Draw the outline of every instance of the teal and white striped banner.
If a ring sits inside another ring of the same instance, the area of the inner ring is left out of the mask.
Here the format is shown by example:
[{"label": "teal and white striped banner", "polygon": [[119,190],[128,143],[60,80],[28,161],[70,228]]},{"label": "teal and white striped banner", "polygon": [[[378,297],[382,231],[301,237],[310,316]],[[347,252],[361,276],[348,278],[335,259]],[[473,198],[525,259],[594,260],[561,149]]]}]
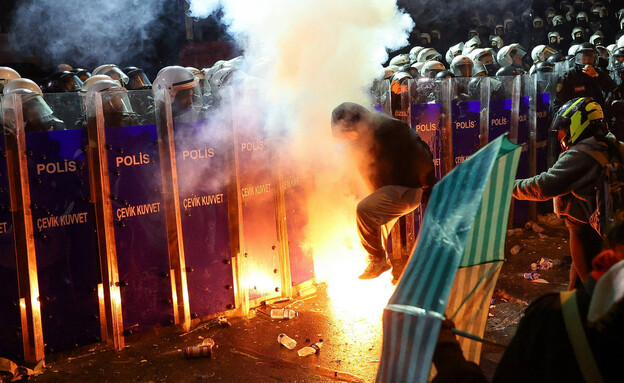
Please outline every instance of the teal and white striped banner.
[{"label": "teal and white striped banner", "polygon": [[[496,139],[449,172],[433,189],[416,246],[403,275],[384,313],[384,336],[382,358],[377,377],[377,383],[402,382],[426,382],[438,336],[441,320],[446,310],[452,288],[454,293],[454,313],[462,312],[462,317],[455,320],[463,323],[463,318],[470,318],[471,329],[484,328],[484,319],[473,313],[483,307],[485,298],[490,296],[500,269],[496,264],[485,265],[490,262],[501,262],[504,258],[503,251],[513,182],[520,156],[520,147],[510,142],[505,135]],[[467,268],[460,279],[462,286],[454,286],[453,282],[460,267]],[[469,310],[462,310],[465,302],[475,303]],[[472,271],[471,267],[483,265]]]}]

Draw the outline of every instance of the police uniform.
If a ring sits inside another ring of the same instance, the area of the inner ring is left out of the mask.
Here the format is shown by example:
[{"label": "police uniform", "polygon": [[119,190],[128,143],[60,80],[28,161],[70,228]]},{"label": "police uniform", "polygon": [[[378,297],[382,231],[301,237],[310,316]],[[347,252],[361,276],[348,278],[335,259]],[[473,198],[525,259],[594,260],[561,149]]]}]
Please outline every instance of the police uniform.
[{"label": "police uniform", "polygon": [[610,109],[605,102],[606,96],[617,86],[607,73],[596,70],[599,76],[592,77],[584,73],[581,68],[575,66],[564,75],[557,86],[555,100],[553,105],[556,112],[562,105],[573,98],[582,97],[591,97],[603,107],[606,121],[610,121],[611,114]]}]

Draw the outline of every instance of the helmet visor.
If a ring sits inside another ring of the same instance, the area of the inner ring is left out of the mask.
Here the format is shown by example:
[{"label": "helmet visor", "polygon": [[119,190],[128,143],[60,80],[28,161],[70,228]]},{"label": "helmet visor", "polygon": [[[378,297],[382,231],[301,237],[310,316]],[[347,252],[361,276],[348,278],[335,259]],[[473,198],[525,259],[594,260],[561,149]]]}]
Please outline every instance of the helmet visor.
[{"label": "helmet visor", "polygon": [[597,60],[597,52],[589,50],[582,50],[584,51],[577,52],[575,55],[575,63],[579,65],[595,65],[595,64]]},{"label": "helmet visor", "polygon": [[472,74],[473,65],[471,64],[458,64],[453,67],[452,70],[455,75],[459,77],[470,77]]},{"label": "helmet visor", "polygon": [[152,85],[150,81],[146,75],[141,71],[134,71],[129,77],[129,81],[126,87],[130,90],[151,89]]}]

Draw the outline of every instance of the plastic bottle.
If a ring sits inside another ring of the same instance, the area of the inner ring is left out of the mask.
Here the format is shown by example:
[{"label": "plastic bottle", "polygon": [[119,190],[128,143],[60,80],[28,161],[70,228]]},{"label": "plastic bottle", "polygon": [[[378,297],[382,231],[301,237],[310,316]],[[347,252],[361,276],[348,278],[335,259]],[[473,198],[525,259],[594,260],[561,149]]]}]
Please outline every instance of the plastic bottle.
[{"label": "plastic bottle", "polygon": [[285,308],[281,308],[283,309],[272,309],[271,312],[271,317],[275,319],[291,319],[298,316],[297,312],[291,309]]},{"label": "plastic bottle", "polygon": [[526,273],[524,274],[524,278],[530,280],[535,280],[540,278],[540,275],[535,271],[530,272],[532,273]]},{"label": "plastic bottle", "polygon": [[296,347],[297,343],[296,341],[285,334],[284,335],[283,333],[278,335],[277,341],[284,346],[289,349],[292,350]]},{"label": "plastic bottle", "polygon": [[312,344],[309,346],[304,347],[298,351],[298,356],[302,357],[318,353],[319,352],[323,342],[321,339],[319,342]]}]

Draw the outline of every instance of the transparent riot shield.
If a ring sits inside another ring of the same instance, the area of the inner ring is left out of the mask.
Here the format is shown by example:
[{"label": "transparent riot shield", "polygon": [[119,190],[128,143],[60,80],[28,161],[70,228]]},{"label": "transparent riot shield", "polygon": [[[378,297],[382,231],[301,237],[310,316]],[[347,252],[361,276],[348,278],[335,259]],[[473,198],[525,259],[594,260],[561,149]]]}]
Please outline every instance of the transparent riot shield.
[{"label": "transparent riot shield", "polygon": [[[18,276],[15,249],[10,197],[6,158],[5,135],[0,136],[0,357],[16,360],[23,358],[22,334],[20,316]],[[3,119],[3,110],[0,110],[0,123]],[[0,125],[4,133],[4,126]]]},{"label": "transparent riot shield", "polygon": [[[286,235],[287,241],[280,241],[287,246],[287,254],[290,267],[290,275],[291,293],[303,290],[311,286],[315,279],[313,252],[309,247],[304,246],[305,238],[304,228],[308,223],[308,218],[306,209],[307,193],[308,187],[313,181],[310,174],[305,174],[299,169],[295,169],[286,164],[286,159],[280,158],[280,189],[283,193],[284,215],[286,222]],[[290,287],[283,285],[284,290]]]},{"label": "transparent riot shield", "polygon": [[377,112],[386,114],[391,116],[390,97],[390,79],[380,79],[374,81],[370,90],[372,102],[374,108]]},{"label": "transparent riot shield", "polygon": [[512,95],[515,78],[514,76],[501,76],[497,77],[488,78],[490,83],[489,117],[488,134],[487,141],[489,142],[506,133],[510,133],[512,125]]},{"label": "transparent riot shield", "polygon": [[443,174],[442,157],[442,131],[443,127],[442,114],[442,99],[441,80],[426,78],[416,80],[412,88],[411,121],[411,125],[422,139],[428,144],[433,154],[436,176],[438,180],[442,178]]},{"label": "transparent riot shield", "polygon": [[45,93],[43,98],[58,119],[64,122],[65,128],[69,130],[74,129],[85,129],[85,115],[83,95],[82,93],[74,92],[68,92],[64,93]]},{"label": "transparent riot shield", "polygon": [[146,98],[146,91],[126,93],[125,89],[113,89],[87,98],[87,125],[96,124],[99,131],[104,130],[105,151],[101,160],[106,161],[107,175],[110,191],[110,206],[114,223],[116,262],[109,266],[114,269],[117,263],[118,281],[113,281],[119,287],[123,321],[124,334],[146,330],[158,325],[165,325],[174,323],[173,307],[177,298],[173,295],[167,236],[157,126],[148,122],[154,121],[154,116],[147,112],[144,121],[133,111],[131,101],[137,94]]},{"label": "transparent riot shield", "polygon": [[[513,92],[512,99],[518,100],[517,105],[518,111],[516,140],[512,134],[510,139],[522,147],[521,154],[517,171],[516,178],[528,178],[530,173],[529,170],[531,166],[531,157],[529,154],[530,149],[533,150],[533,146],[530,143],[530,137],[535,135],[531,128],[529,117],[530,105],[533,100],[531,97],[530,75],[526,74],[521,76],[516,76],[512,89]],[[530,219],[534,219],[536,215],[529,213],[534,205],[528,201],[514,200],[513,207],[513,225],[518,226],[522,226]]]},{"label": "transparent riot shield", "polygon": [[[2,255],[2,272],[7,275],[6,285],[8,302],[15,301],[15,287],[11,281],[17,280],[18,304],[19,316],[24,359],[29,362],[35,363],[43,359],[45,355],[42,325],[41,308],[33,224],[32,206],[30,192],[25,131],[26,122],[33,115],[25,116],[23,108],[25,97],[39,106],[43,106],[41,97],[36,92],[23,92],[6,95],[2,98],[2,119],[6,157],[6,173],[8,188],[4,191],[9,193],[11,220],[13,224],[14,253],[10,252],[11,248],[10,243],[5,246],[9,253]],[[2,338],[8,339],[7,347],[9,352],[16,353],[14,339],[10,332],[20,333],[15,328],[15,313],[9,304],[6,310],[9,316],[5,319],[9,328],[2,328]],[[14,257],[12,261],[5,257]]]},{"label": "transparent riot shield", "polygon": [[203,317],[235,309],[235,297],[230,236],[228,187],[230,183],[233,148],[230,116],[219,111],[209,109],[198,115],[197,121],[173,123],[175,145],[175,159],[181,218],[180,219],[183,237],[184,255],[191,318]]},{"label": "transparent riot shield", "polygon": [[[26,131],[26,151],[37,263],[43,332],[47,351],[67,350],[77,346],[100,341],[99,305],[97,289],[100,278],[95,234],[94,213],[90,198],[89,177],[86,153],[87,143],[86,128],[68,130]],[[78,93],[46,94],[46,102],[56,118],[63,115],[62,126],[75,126],[84,119]],[[23,102],[24,115],[30,114],[30,102]]]},{"label": "transparent riot shield", "polygon": [[[410,256],[422,219],[422,210],[420,207],[400,218],[393,227],[388,238],[387,250],[392,266],[392,273],[394,278],[398,280]],[[412,127],[412,104],[414,96],[415,81],[408,75],[396,77],[392,82],[390,88],[390,94],[391,116],[406,123]]]},{"label": "transparent riot shield", "polygon": [[[534,163],[533,168],[530,169],[529,176],[539,174],[547,170],[552,163],[556,160],[556,153],[558,153],[559,145],[557,138],[552,136],[549,132],[552,116],[552,103],[555,97],[557,82],[559,77],[557,73],[536,73],[531,80],[535,102],[531,104],[534,109],[535,143]],[[553,206],[550,201],[537,202],[537,213],[544,214],[542,213],[552,212]]]},{"label": "transparent riot shield", "polygon": [[480,145],[481,104],[480,84],[475,82],[473,78],[464,78],[459,77],[451,79],[450,83],[451,87],[449,94],[450,98],[450,116],[453,165],[454,166],[462,162],[479,149]]},{"label": "transparent riot shield", "polygon": [[247,291],[251,307],[263,300],[281,296],[282,270],[280,263],[275,197],[276,187],[272,171],[272,148],[270,138],[270,129],[276,129],[265,120],[259,89],[243,84],[230,88],[230,108],[233,126],[237,176],[240,196],[239,227],[243,245],[242,290]]}]

